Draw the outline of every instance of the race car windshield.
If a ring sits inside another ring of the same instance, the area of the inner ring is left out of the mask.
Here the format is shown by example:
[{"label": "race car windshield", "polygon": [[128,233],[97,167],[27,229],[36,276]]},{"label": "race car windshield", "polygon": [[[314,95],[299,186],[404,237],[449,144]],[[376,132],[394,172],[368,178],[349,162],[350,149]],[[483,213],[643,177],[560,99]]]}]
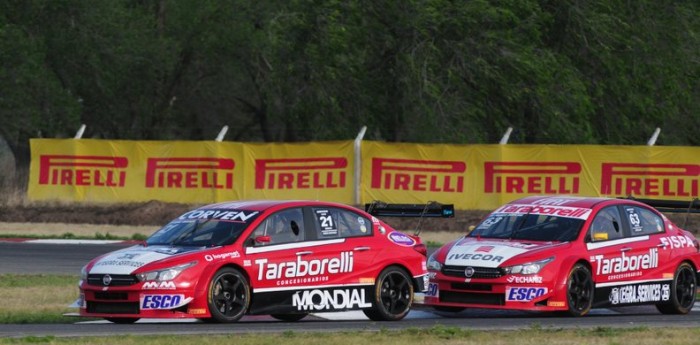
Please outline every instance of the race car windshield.
[{"label": "race car windshield", "polygon": [[526,240],[533,241],[572,241],[576,239],[584,222],[583,219],[563,217],[548,215],[531,214],[493,213],[479,224],[468,236],[471,237]]},{"label": "race car windshield", "polygon": [[200,247],[211,247],[232,244],[237,240],[253,218],[249,218],[247,222],[241,222],[211,218],[197,219],[183,219],[181,217],[172,221],[151,235],[146,241],[147,245],[195,246]]}]

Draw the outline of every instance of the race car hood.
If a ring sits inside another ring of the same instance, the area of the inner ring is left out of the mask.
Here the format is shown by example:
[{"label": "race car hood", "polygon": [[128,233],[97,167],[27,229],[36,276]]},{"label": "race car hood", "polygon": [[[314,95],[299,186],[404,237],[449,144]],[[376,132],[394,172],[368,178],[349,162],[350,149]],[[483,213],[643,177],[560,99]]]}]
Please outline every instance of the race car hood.
[{"label": "race car hood", "polygon": [[89,271],[90,274],[130,274],[142,266],[180,254],[186,253],[190,253],[203,250],[203,248],[197,247],[181,247],[159,246],[152,246],[144,247],[139,245],[127,248],[110,253],[98,259]]},{"label": "race car hood", "polygon": [[509,240],[501,240],[479,239],[471,237],[466,237],[457,241],[451,246],[446,254],[445,261],[445,265],[465,266],[488,267],[494,268],[501,265],[511,258],[543,249],[561,245],[561,243],[541,242],[521,242]]}]

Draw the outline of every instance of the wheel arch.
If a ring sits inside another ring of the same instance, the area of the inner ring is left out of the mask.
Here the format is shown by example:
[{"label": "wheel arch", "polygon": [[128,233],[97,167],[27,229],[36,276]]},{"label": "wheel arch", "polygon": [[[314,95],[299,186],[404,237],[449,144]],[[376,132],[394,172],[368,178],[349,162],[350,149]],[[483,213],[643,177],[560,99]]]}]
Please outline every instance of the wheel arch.
[{"label": "wheel arch", "polygon": [[412,283],[414,290],[414,294],[416,290],[417,291],[423,291],[423,287],[419,285],[418,280],[419,279],[415,279],[410,270],[404,265],[400,263],[392,263],[384,266],[379,270],[375,278],[375,279],[378,278],[381,273],[382,272],[388,268],[393,267],[399,268],[400,269],[408,276]]}]

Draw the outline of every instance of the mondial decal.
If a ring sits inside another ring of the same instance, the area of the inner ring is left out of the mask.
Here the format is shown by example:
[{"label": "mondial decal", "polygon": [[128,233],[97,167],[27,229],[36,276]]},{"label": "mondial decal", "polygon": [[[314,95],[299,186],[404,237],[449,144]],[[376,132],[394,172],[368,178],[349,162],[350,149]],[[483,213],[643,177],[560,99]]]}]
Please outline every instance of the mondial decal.
[{"label": "mondial decal", "polygon": [[145,187],[148,188],[189,189],[193,188],[212,189],[233,189],[233,170],[235,166],[233,159],[223,158],[189,157],[167,157],[163,158],[148,158],[147,163]]},{"label": "mondial decal", "polygon": [[124,187],[126,178],[126,169],[128,165],[128,159],[124,157],[83,155],[40,155],[39,164],[39,185],[46,185],[92,186],[99,187]]},{"label": "mondial decal", "polygon": [[531,194],[579,194],[581,164],[574,162],[484,162],[484,179],[484,193]]},{"label": "mondial decal", "polygon": [[620,196],[634,195],[635,196],[686,197],[699,197],[698,178],[700,174],[700,165],[690,164],[647,164],[625,163],[602,163],[601,184],[601,193],[605,195]]},{"label": "mondial decal", "polygon": [[365,299],[365,289],[344,289],[324,290],[314,289],[316,290],[297,291],[292,297],[293,306],[300,310],[324,310],[335,309],[333,310],[360,308],[368,308],[373,305]]},{"label": "mondial decal", "polygon": [[269,190],[280,189],[294,189],[345,188],[347,183],[346,170],[348,163],[347,159],[343,157],[325,157],[321,158],[299,158],[277,159],[255,159],[255,189],[265,189]]},{"label": "mondial decal", "polygon": [[376,189],[416,191],[441,192],[464,193],[464,174],[466,170],[466,163],[461,161],[424,160],[382,158],[372,158],[371,172],[371,188]]},{"label": "mondial decal", "polygon": [[[627,256],[623,251],[619,257],[605,258],[604,255],[596,255],[591,257],[591,262],[597,262],[596,275],[605,275],[629,272],[649,269],[658,267],[658,248],[653,248],[648,251],[650,252],[644,254]],[[642,275],[640,271],[638,275]]]},{"label": "mondial decal", "polygon": [[294,278],[351,272],[353,271],[353,252],[340,252],[340,257],[308,260],[303,260],[301,256],[298,256],[296,261],[276,263],[268,263],[268,259],[258,259],[254,262],[258,267],[258,280],[271,280],[285,278]]}]

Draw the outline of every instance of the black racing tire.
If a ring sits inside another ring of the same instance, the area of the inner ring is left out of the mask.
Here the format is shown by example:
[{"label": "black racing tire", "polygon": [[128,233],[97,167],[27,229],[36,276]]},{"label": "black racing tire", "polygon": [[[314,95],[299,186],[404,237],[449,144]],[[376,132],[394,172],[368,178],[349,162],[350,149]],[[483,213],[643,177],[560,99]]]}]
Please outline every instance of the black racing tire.
[{"label": "black racing tire", "polygon": [[670,289],[670,301],[666,303],[662,303],[656,304],[657,309],[663,314],[687,314],[692,309],[696,299],[697,279],[695,271],[689,263],[683,262],[676,269]]},{"label": "black racing tire", "polygon": [[208,307],[213,320],[222,323],[229,323],[236,322],[245,315],[248,310],[250,303],[250,286],[248,280],[239,270],[229,267],[225,267],[216,272],[210,282],[207,296],[208,302]]},{"label": "black racing tire", "polygon": [[293,322],[298,321],[304,318],[309,314],[307,313],[296,313],[294,314],[271,314],[270,316],[274,318],[282,321],[286,321]]},{"label": "black racing tire", "polygon": [[374,290],[374,299],[372,302],[372,307],[368,309],[363,309],[364,314],[373,321],[395,321],[403,319],[409,312],[413,302],[414,290],[411,277],[402,269],[398,267],[392,266],[385,269],[381,272],[376,280]]},{"label": "black racing tire", "polygon": [[594,294],[594,283],[592,278],[592,274],[589,268],[583,264],[578,263],[573,266],[568,275],[567,282],[567,292],[566,290],[568,310],[567,311],[568,315],[577,317],[582,316],[588,313],[592,307]]},{"label": "black racing tire", "polygon": [[463,311],[467,308],[461,307],[441,306],[434,306],[433,309],[439,312],[458,313]]},{"label": "black racing tire", "polygon": [[120,324],[132,324],[139,320],[141,318],[135,318],[117,317],[110,317],[104,319],[113,323]]}]

